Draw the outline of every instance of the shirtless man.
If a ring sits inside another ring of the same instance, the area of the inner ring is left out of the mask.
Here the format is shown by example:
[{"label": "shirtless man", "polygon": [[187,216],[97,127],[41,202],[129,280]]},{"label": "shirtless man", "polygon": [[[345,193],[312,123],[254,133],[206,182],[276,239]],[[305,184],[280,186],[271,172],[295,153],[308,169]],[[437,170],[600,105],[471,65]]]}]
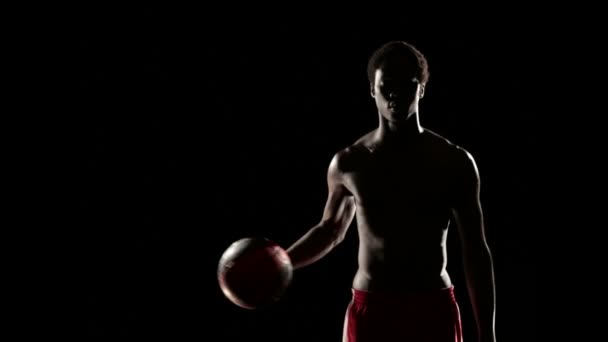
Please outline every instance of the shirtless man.
[{"label": "shirtless man", "polygon": [[347,308],[344,326],[344,341],[351,342],[443,341],[462,342],[460,314],[450,277],[446,269],[447,261],[446,241],[450,219],[455,221],[461,239],[466,279],[476,321],[479,342],[495,342],[495,289],[492,257],[484,235],[483,216],[480,201],[480,178],[474,158],[468,151],[421,126],[419,118],[419,101],[423,96],[429,73],[426,59],[420,51],[406,42],[393,41],[379,48],[369,59],[368,70],[371,93],[378,109],[379,126],[346,148],[337,152],[330,162],[327,173],[328,197],[321,221],[287,249],[295,270],[314,263],[326,255],[343,240],[355,216],[359,235],[358,268],[352,283],[353,297]]}]

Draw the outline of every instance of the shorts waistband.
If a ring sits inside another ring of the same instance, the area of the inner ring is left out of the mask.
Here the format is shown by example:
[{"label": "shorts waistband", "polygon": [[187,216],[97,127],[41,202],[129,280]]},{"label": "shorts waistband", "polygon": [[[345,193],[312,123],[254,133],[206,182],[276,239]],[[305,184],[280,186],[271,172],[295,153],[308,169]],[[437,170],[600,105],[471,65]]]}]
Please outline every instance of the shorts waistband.
[{"label": "shorts waistband", "polygon": [[368,303],[372,302],[401,304],[406,303],[425,303],[437,301],[443,301],[447,300],[451,301],[455,301],[454,285],[443,289],[400,293],[381,291],[368,291],[351,288],[354,303]]}]

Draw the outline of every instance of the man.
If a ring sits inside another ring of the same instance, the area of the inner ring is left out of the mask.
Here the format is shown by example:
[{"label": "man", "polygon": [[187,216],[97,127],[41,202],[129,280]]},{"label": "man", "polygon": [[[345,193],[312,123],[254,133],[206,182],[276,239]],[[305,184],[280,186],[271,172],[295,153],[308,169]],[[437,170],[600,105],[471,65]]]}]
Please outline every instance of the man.
[{"label": "man", "polygon": [[426,58],[418,49],[406,42],[395,41],[382,45],[369,59],[368,70],[371,92],[378,111],[379,126],[346,148],[336,153],[329,164],[327,175],[328,197],[321,221],[287,249],[295,270],[317,262],[343,240],[356,213],[359,238],[358,268],[352,283],[353,298],[347,308],[344,326],[344,342],[417,341],[462,341],[460,313],[449,274],[446,269],[447,261],[446,243],[450,219],[455,221],[461,239],[465,272],[480,342],[495,342],[495,289],[492,257],[484,235],[483,216],[480,201],[480,178],[474,158],[469,152],[421,126],[419,118],[419,101],[423,98],[429,74]]}]

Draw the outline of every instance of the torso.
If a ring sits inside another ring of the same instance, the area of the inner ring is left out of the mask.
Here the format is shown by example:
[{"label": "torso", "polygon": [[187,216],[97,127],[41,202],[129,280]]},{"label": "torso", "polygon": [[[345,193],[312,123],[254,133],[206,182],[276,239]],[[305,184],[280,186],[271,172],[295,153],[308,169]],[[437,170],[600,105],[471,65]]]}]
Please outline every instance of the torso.
[{"label": "torso", "polygon": [[353,281],[353,288],[369,291],[413,291],[445,288],[451,286],[451,281],[446,269],[447,261],[446,241],[450,218],[450,191],[452,180],[450,166],[455,146],[439,136],[426,130],[414,146],[393,148],[377,145],[371,133],[363,137],[349,148],[353,161],[350,168],[343,171],[344,183],[355,199],[357,208],[356,215],[359,236],[358,269]]}]

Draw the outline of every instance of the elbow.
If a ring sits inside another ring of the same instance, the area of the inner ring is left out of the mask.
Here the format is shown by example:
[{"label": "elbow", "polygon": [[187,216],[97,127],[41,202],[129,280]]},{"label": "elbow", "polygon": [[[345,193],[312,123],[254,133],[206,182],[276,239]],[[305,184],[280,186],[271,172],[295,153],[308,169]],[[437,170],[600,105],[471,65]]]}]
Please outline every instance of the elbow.
[{"label": "elbow", "polygon": [[323,221],[318,225],[318,229],[322,230],[326,234],[328,242],[330,242],[332,247],[339,245],[343,241],[345,237],[345,233],[344,229],[340,229],[340,225],[334,222],[330,221]]}]

